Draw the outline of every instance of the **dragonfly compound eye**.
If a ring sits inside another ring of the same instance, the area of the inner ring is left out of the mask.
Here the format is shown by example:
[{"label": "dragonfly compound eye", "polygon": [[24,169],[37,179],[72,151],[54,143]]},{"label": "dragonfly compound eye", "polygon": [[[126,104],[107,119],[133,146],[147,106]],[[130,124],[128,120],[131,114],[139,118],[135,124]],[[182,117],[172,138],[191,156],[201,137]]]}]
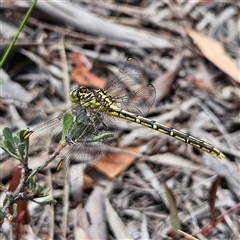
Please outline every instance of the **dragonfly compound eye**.
[{"label": "dragonfly compound eye", "polygon": [[78,92],[79,92],[78,88],[73,89],[70,93],[70,100],[74,103],[78,102],[79,100]]}]

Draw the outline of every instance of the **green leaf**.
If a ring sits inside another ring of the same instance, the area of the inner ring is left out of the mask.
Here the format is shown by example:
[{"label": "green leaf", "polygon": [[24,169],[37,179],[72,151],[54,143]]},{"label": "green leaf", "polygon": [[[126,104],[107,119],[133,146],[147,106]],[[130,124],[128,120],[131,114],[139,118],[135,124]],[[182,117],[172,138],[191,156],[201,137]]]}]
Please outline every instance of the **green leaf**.
[{"label": "green leaf", "polygon": [[39,202],[34,199],[32,200],[30,200],[41,205],[50,205],[55,204],[58,202],[54,199],[48,199],[41,202]]},{"label": "green leaf", "polygon": [[65,137],[66,137],[68,133],[70,128],[72,127],[74,120],[74,119],[71,113],[70,112],[66,112],[63,117],[63,123],[62,138],[61,140],[62,142],[65,141]]},{"label": "green leaf", "polygon": [[11,128],[5,127],[3,130],[3,135],[4,135],[3,139],[3,143],[8,150],[11,154],[12,156],[12,154],[16,155],[16,147],[15,143],[12,133],[13,132],[9,129]]},{"label": "green leaf", "polygon": [[17,159],[19,159],[18,154],[17,156],[15,152],[13,153],[12,151],[14,150],[10,151],[8,147],[8,141],[4,138],[3,139],[3,143],[5,143],[7,146],[6,146],[3,144],[1,142],[0,146],[2,149],[10,155]]},{"label": "green leaf", "polygon": [[51,189],[50,185],[49,187],[44,188],[42,192],[43,195],[46,196],[48,195],[50,190],[51,190]]},{"label": "green leaf", "polygon": [[22,141],[23,143],[24,138],[23,137],[24,135],[23,134],[27,131],[25,130],[26,129],[17,131],[14,137],[14,140],[16,145],[21,143]]},{"label": "green leaf", "polygon": [[91,140],[88,142],[95,142],[104,140],[110,138],[114,137],[114,134],[112,133],[104,133],[95,137]]},{"label": "green leaf", "polygon": [[67,136],[71,139],[74,140],[80,139],[79,138],[82,134],[86,132],[90,132],[94,130],[89,128],[89,118],[85,109],[80,109],[77,111],[75,111],[72,113],[74,117],[74,121],[72,126],[71,129],[70,128]]},{"label": "green leaf", "polygon": [[26,154],[25,155],[26,151],[25,152],[26,148],[26,143],[24,142],[20,143],[18,145],[18,153],[20,157],[21,160],[26,160],[25,156]]},{"label": "green leaf", "polygon": [[8,127],[5,127],[3,130],[3,135],[2,143],[0,143],[0,147],[9,154],[15,158],[21,160],[19,161],[26,160],[27,160],[28,149],[29,145],[29,139],[24,139],[24,135],[28,130],[19,130],[14,137],[11,131]]},{"label": "green leaf", "polygon": [[0,142],[0,148],[2,148],[5,152],[9,153],[8,149],[6,147],[3,143]]},{"label": "green leaf", "polygon": [[16,145],[20,144],[20,140],[18,136],[14,135],[16,136],[13,136],[14,141],[15,145]]},{"label": "green leaf", "polygon": [[6,214],[2,211],[2,207],[0,207],[0,219],[6,218]]},{"label": "green leaf", "polygon": [[4,143],[0,143],[0,147],[6,152],[15,158],[21,161],[27,161],[28,150],[29,144],[29,139],[24,139],[24,134],[26,134],[26,131],[30,131],[28,130],[19,130],[13,137],[11,130],[7,127],[3,129],[3,134],[4,134],[2,142]]},{"label": "green leaf", "polygon": [[16,137],[17,135],[19,139],[22,143],[22,140],[24,140],[24,136],[28,133],[29,133],[29,129],[20,129],[22,130],[18,130],[16,133]]},{"label": "green leaf", "polygon": [[3,141],[3,143],[5,147],[5,151],[11,155],[16,158],[18,158],[17,153],[16,155],[16,150],[6,138],[4,136],[2,143]]},{"label": "green leaf", "polygon": [[12,214],[13,219],[17,217],[18,215],[18,207],[16,203],[14,203],[13,206],[13,216]]},{"label": "green leaf", "polygon": [[43,189],[44,189],[41,185],[37,184],[34,189],[34,196],[35,198],[40,197],[42,197],[42,193]]},{"label": "green leaf", "polygon": [[35,188],[36,184],[35,180],[36,176],[35,175],[29,179],[28,183],[27,188],[31,190]]},{"label": "green leaf", "polygon": [[3,130],[3,134],[6,139],[14,146],[15,144],[11,129],[9,127],[5,127]]},{"label": "green leaf", "polygon": [[17,131],[16,136],[18,139],[19,144],[22,143],[26,144],[25,145],[24,150],[25,148],[25,152],[23,153],[24,159],[27,157],[29,146],[29,138],[25,138],[26,134],[29,133],[29,129],[24,129]]},{"label": "green leaf", "polygon": [[3,206],[5,206],[6,202],[7,204],[8,198],[4,198],[3,202]]},{"label": "green leaf", "polygon": [[35,198],[40,198],[48,196],[49,190],[50,192],[51,187],[47,187],[45,188],[43,187],[35,181],[36,177],[37,176],[33,176],[31,179],[30,177],[27,187],[29,191],[30,189],[32,197]]}]

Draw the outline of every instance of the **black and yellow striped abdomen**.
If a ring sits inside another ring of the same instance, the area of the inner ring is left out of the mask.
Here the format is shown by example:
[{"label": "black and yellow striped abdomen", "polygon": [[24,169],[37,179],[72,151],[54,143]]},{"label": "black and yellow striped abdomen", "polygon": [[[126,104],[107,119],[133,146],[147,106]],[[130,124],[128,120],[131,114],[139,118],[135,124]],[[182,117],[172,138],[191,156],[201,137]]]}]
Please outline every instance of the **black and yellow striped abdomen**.
[{"label": "black and yellow striped abdomen", "polygon": [[186,133],[182,132],[164,124],[157,122],[153,120],[142,117],[127,111],[121,109],[113,105],[109,108],[109,109],[107,113],[113,116],[125,119],[130,121],[135,122],[149,128],[153,129],[157,131],[175,138],[185,143],[192,145],[192,146],[200,149],[212,155],[221,159],[225,157],[224,154],[217,149],[212,145],[198,138],[192,136]]},{"label": "black and yellow striped abdomen", "polygon": [[[70,98],[72,102],[78,104],[86,109],[89,115],[92,115],[93,120],[97,116],[101,115],[105,125],[112,120],[106,115],[122,118],[139,124],[175,138],[176,139],[200,149],[212,155],[221,159],[224,158],[224,154],[217,149],[212,145],[202,140],[163,124],[143,117],[146,116],[154,101],[156,93],[154,86],[151,83],[146,86],[139,86],[141,77],[141,67],[137,60],[132,58],[128,58],[123,68],[118,71],[114,76],[110,76],[108,81],[103,89],[90,90],[85,87],[80,87],[73,89],[70,93]],[[133,108],[135,113],[130,112]]]}]

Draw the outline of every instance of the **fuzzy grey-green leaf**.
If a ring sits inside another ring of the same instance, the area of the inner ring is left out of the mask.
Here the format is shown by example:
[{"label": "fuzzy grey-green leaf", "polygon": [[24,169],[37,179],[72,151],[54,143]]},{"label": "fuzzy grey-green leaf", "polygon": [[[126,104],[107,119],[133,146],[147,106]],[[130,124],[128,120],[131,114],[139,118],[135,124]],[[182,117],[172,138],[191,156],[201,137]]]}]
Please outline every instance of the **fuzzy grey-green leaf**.
[{"label": "fuzzy grey-green leaf", "polygon": [[72,127],[74,119],[73,118],[72,114],[68,112],[66,112],[63,117],[63,126],[62,135],[62,139],[60,140],[64,141],[66,136],[67,136],[69,129]]},{"label": "fuzzy grey-green leaf", "polygon": [[11,129],[7,127],[6,126],[3,130],[3,133],[4,137],[8,140],[6,141],[10,141],[9,142],[15,149],[15,143]]},{"label": "fuzzy grey-green leaf", "polygon": [[25,157],[26,153],[25,155],[26,151],[26,143],[24,142],[20,143],[18,145],[18,153],[20,157],[20,159],[24,161],[25,159],[26,161]]}]

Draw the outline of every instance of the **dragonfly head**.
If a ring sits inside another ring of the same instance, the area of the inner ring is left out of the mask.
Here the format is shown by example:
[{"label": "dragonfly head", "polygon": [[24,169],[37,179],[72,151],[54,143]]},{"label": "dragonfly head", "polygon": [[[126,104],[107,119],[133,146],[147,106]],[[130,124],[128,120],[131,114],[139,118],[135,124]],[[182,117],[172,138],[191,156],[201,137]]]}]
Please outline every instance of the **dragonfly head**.
[{"label": "dragonfly head", "polygon": [[89,89],[83,86],[75,88],[72,90],[71,89],[69,96],[70,94],[70,100],[74,103],[78,103],[80,100],[81,99],[87,94],[89,93]]}]

